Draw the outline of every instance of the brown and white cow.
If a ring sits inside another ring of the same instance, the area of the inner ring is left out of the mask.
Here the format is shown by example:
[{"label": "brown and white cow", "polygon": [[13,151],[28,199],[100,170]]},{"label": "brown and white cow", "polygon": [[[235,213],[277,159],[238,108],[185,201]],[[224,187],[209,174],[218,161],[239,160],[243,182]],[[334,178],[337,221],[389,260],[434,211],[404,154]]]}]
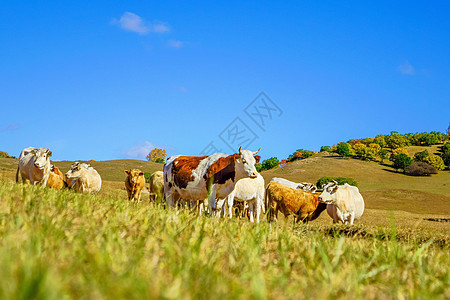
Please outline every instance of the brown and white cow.
[{"label": "brown and white cow", "polygon": [[191,201],[202,202],[209,199],[209,208],[211,212],[216,210],[216,199],[223,199],[229,195],[233,190],[237,181],[243,178],[255,178],[259,175],[255,168],[255,163],[259,162],[259,156],[254,157],[259,151],[253,152],[239,148],[239,153],[229,155],[221,153],[217,153],[209,156],[173,156],[168,158],[164,166],[164,193],[166,202],[169,207],[174,207],[178,198],[184,201]]},{"label": "brown and white cow", "polygon": [[53,189],[58,190],[64,187],[65,184],[64,177],[63,173],[55,166],[53,165],[51,165],[48,181],[46,186]]},{"label": "brown and white cow", "polygon": [[19,161],[18,168],[16,174],[16,182],[20,181],[19,180],[19,172],[23,182],[29,181],[32,185],[40,184],[46,186],[49,176],[51,164],[49,159],[52,155],[52,152],[48,149],[44,148],[40,148],[28,147],[22,151],[19,157]]},{"label": "brown and white cow", "polygon": [[164,190],[164,179],[163,172],[161,171],[156,171],[150,176],[149,181],[149,194],[150,202],[162,202]]},{"label": "brown and white cow", "polygon": [[139,202],[140,200],[142,189],[144,188],[145,184],[145,180],[144,173],[138,169],[131,169],[129,170],[125,170],[124,172],[128,175],[126,179],[125,180],[125,186],[128,194],[128,198],[129,200],[133,200]]},{"label": "brown and white cow", "polygon": [[319,198],[320,194],[292,188],[277,182],[270,182],[266,189],[266,194],[265,196],[267,209],[269,209],[268,218],[269,222],[277,218],[279,210],[283,213],[286,218],[292,214],[297,216],[296,222],[302,221],[305,222],[312,220],[318,217],[322,211],[326,208],[326,205],[320,205]]}]

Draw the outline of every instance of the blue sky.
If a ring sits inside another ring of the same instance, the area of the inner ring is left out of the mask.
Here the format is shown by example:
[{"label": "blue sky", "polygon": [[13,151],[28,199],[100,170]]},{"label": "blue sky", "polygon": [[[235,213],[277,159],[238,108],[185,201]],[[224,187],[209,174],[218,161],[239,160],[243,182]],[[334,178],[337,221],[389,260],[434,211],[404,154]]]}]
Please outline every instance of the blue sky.
[{"label": "blue sky", "polygon": [[[0,15],[0,97],[2,115],[0,122],[0,149],[18,157],[22,149],[30,146],[51,148],[55,160],[104,160],[124,158],[142,159],[152,147],[166,148],[169,154],[199,155],[210,142],[224,153],[232,153],[240,141],[253,150],[262,147],[261,156],[284,158],[299,148],[319,150],[321,145],[330,145],[353,138],[372,137],[379,133],[387,134],[391,131],[407,132],[444,131],[450,123],[450,2],[446,1],[372,1],[282,1],[227,1],[220,4],[209,1],[75,1],[2,1]],[[240,133],[239,139],[232,141],[228,132],[234,129]],[[261,100],[280,110],[264,110]],[[250,113],[259,107],[263,119]],[[264,124],[261,128],[250,116]],[[265,99],[257,98],[263,91]]]}]

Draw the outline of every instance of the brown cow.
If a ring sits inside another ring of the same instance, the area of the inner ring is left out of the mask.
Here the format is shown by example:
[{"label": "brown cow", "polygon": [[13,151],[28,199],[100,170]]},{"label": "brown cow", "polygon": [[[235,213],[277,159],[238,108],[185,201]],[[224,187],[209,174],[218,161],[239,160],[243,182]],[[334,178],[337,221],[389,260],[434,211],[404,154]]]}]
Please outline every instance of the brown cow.
[{"label": "brown cow", "polygon": [[163,172],[161,171],[156,171],[150,176],[149,181],[149,197],[151,202],[156,202],[154,201],[162,202],[164,189],[164,185]]},{"label": "brown cow", "polygon": [[58,190],[65,186],[64,177],[62,173],[56,166],[52,165],[51,166],[48,180],[46,186],[56,190]]},{"label": "brown cow", "polygon": [[123,171],[128,175],[125,181],[125,186],[127,190],[129,200],[140,201],[141,193],[145,185],[145,180],[144,173],[138,169],[132,169],[128,170]]},{"label": "brown cow", "polygon": [[293,213],[297,217],[296,222],[302,221],[307,222],[313,220],[319,216],[326,206],[321,205],[319,208],[319,199],[320,194],[318,192],[317,194],[301,190],[291,188],[276,182],[270,182],[266,189],[266,193],[265,197],[266,201],[266,206],[269,210],[268,217],[268,221],[271,222],[273,218],[277,219],[278,211],[280,211],[284,214],[286,218]]}]

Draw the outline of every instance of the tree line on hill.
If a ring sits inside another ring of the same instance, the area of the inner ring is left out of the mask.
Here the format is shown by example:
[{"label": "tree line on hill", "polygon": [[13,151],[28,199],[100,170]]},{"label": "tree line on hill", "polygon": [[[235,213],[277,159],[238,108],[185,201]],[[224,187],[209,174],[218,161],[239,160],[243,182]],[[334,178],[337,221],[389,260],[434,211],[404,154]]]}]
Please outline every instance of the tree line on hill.
[{"label": "tree line on hill", "polygon": [[[386,159],[392,162],[392,167],[397,170],[402,170],[406,174],[414,176],[426,176],[432,174],[436,174],[438,170],[443,170],[450,167],[450,138],[448,134],[437,132],[429,132],[400,134],[393,130],[389,135],[378,135],[374,138],[354,139],[344,142],[340,142],[332,146],[322,146],[319,152],[326,152],[335,153],[343,157],[349,157],[357,159],[373,161],[378,161],[383,164]],[[302,149],[298,149],[287,158],[280,161],[275,157],[268,158],[255,166],[259,172],[277,167],[282,167],[294,161],[308,158],[314,156],[317,152]],[[426,150],[417,153],[411,157],[405,147],[412,146],[429,146],[442,144],[438,154],[431,154]]]}]

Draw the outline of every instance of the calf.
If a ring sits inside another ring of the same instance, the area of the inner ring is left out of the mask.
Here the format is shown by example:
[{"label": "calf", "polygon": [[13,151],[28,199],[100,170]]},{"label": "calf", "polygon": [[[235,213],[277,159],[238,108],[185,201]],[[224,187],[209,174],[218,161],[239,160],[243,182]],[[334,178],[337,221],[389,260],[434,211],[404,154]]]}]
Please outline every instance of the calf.
[{"label": "calf", "polygon": [[333,223],[342,222],[345,224],[349,223],[352,225],[354,221],[360,219],[364,211],[364,200],[357,187],[351,186],[347,184],[343,185],[338,185],[336,181],[333,181],[327,184],[323,187],[323,191],[318,200],[327,204],[327,212],[333,218]]},{"label": "calf", "polygon": [[149,197],[151,202],[156,202],[154,201],[162,202],[164,189],[164,183],[163,172],[161,171],[156,171],[150,176],[149,181]]},{"label": "calf", "polygon": [[48,180],[46,186],[53,189],[58,190],[64,187],[66,183],[65,183],[63,174],[62,173],[56,166],[52,165],[51,166]]},{"label": "calf", "polygon": [[320,212],[316,212],[319,205],[319,195],[314,193],[288,187],[278,182],[270,182],[266,189],[266,194],[265,196],[267,209],[269,209],[268,220],[270,223],[274,218],[276,219],[278,215],[278,211],[282,212],[286,218],[292,214],[297,216],[296,222],[302,221],[306,222],[317,217]]},{"label": "calf", "polygon": [[19,157],[19,162],[18,167],[16,173],[16,182],[20,181],[19,180],[19,172],[24,183],[28,180],[31,184],[35,185],[40,184],[46,186],[49,176],[51,165],[49,158],[52,156],[52,152],[48,149],[44,148],[39,148],[29,147],[22,151]]},{"label": "calf", "polygon": [[125,170],[124,172],[128,175],[125,180],[125,185],[128,195],[128,200],[133,200],[139,202],[140,200],[142,189],[144,188],[145,184],[145,180],[144,173],[138,169],[131,169],[129,170]]}]

